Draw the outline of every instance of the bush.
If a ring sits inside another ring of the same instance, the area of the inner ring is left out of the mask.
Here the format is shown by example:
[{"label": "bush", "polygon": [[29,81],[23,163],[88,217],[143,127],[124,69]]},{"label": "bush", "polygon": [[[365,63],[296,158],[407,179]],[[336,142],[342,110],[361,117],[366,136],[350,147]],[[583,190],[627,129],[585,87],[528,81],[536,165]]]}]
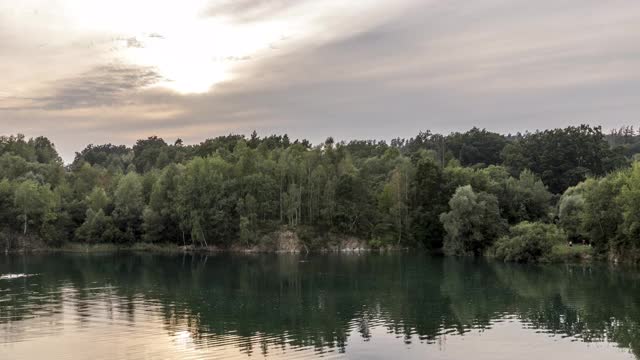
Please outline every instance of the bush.
[{"label": "bush", "polygon": [[548,261],[551,255],[554,245],[560,244],[566,240],[566,234],[555,225],[536,222],[522,222],[510,228],[509,234],[498,239],[494,247],[494,254],[496,258],[506,261],[520,262],[524,263],[531,262]]}]

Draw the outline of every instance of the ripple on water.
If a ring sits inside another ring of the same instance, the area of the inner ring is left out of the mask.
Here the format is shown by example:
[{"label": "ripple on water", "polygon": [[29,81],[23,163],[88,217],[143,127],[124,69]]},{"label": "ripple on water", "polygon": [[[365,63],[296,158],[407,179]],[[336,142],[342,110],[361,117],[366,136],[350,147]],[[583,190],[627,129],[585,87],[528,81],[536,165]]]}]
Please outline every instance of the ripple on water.
[{"label": "ripple on water", "polygon": [[358,358],[375,359],[392,358],[487,359],[508,358],[556,360],[570,358],[593,359],[630,359],[634,355],[609,347],[607,335],[618,337],[611,344],[640,339],[640,310],[632,306],[636,293],[632,291],[634,282],[625,278],[612,281],[604,275],[599,279],[579,274],[569,279],[563,267],[548,267],[544,273],[498,264],[489,267],[452,260],[402,259],[407,268],[399,267],[395,257],[322,257],[303,263],[286,261],[286,257],[237,257],[230,261],[211,256],[206,264],[196,257],[186,262],[181,258],[120,255],[116,257],[42,257],[16,263],[0,263],[7,275],[42,274],[27,281],[11,281],[15,276],[0,282],[0,359],[70,358],[77,359],[237,359]]},{"label": "ripple on water", "polygon": [[0,275],[0,280],[10,280],[35,276],[38,274],[29,274],[17,273],[15,274],[8,274]]}]

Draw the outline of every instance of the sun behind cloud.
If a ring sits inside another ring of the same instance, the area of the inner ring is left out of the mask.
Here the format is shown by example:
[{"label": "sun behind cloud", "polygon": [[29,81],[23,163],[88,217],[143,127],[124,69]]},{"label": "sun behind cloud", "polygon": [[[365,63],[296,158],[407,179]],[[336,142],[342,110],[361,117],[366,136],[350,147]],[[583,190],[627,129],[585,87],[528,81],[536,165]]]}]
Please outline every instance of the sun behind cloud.
[{"label": "sun behind cloud", "polygon": [[135,37],[137,46],[128,46],[121,51],[124,60],[135,65],[154,67],[165,80],[155,85],[165,87],[183,94],[207,92],[216,84],[233,78],[233,68],[238,62],[249,61],[260,52],[271,49],[273,43],[279,41],[286,31],[286,24],[280,23],[244,24],[234,24],[214,19],[202,19],[195,17],[190,20],[186,19],[178,26],[168,26],[159,30],[152,36],[142,36],[142,40]]},{"label": "sun behind cloud", "polygon": [[153,85],[164,87],[183,94],[207,92],[213,85],[232,78],[232,69],[238,61],[247,61],[258,52],[271,49],[274,44],[287,36],[295,22],[284,19],[257,20],[249,22],[237,21],[226,14],[209,13],[212,2],[196,0],[161,2],[149,0],[126,1],[116,0],[107,2],[83,1],[70,1],[65,3],[66,28],[80,33],[99,34],[101,38],[110,35],[111,44],[102,48],[111,60],[138,66],[154,68],[165,80]]}]

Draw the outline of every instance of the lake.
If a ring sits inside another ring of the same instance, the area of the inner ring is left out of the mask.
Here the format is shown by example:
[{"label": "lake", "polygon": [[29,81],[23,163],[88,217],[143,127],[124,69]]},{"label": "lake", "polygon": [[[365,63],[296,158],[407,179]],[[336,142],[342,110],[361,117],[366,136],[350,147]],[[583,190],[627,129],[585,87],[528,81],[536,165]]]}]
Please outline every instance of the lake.
[{"label": "lake", "polygon": [[635,359],[640,353],[640,272],[612,267],[606,264],[529,266],[468,259],[442,258],[416,254],[272,255],[189,254],[169,255],[112,253],[102,254],[0,255],[0,359],[231,359],[264,358],[279,359],[310,358],[387,359]]}]

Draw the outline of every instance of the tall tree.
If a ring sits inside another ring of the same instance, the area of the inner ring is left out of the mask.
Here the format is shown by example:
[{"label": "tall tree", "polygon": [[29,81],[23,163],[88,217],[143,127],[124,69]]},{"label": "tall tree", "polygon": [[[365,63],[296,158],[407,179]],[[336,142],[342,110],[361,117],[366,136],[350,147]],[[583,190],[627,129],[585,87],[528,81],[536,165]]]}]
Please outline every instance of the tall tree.
[{"label": "tall tree", "polygon": [[470,185],[457,188],[455,193],[449,202],[450,211],[442,214],[440,218],[446,231],[444,246],[445,253],[452,255],[480,255],[505,231],[505,222],[500,216],[497,198],[490,194],[483,192],[475,193]]},{"label": "tall tree", "polygon": [[539,176],[553,193],[560,193],[569,187],[575,185],[590,175],[599,176],[626,164],[624,157],[618,152],[612,151],[604,138],[600,127],[592,127],[585,124],[578,127],[571,126],[566,128],[541,131],[526,134],[521,140],[508,144],[503,151],[504,163],[516,173],[520,173],[523,169],[529,169]]},{"label": "tall tree", "polygon": [[116,224],[123,236],[119,241],[126,242],[132,242],[141,237],[142,231],[142,214],[144,207],[143,189],[140,175],[131,172],[120,179],[114,194],[114,208],[113,217]]},{"label": "tall tree", "polygon": [[52,220],[56,215],[50,211],[55,207],[55,200],[53,192],[46,186],[41,185],[32,180],[26,180],[17,185],[15,192],[15,206],[19,209],[21,219],[23,222],[23,235],[27,235],[29,224],[40,225],[47,221]]},{"label": "tall tree", "polygon": [[427,248],[432,250],[441,248],[444,231],[442,224],[439,219],[440,214],[446,211],[448,198],[444,188],[444,179],[442,169],[436,161],[425,154],[415,160],[416,173],[413,185],[413,200],[411,205],[412,223],[412,233],[416,240]]}]

